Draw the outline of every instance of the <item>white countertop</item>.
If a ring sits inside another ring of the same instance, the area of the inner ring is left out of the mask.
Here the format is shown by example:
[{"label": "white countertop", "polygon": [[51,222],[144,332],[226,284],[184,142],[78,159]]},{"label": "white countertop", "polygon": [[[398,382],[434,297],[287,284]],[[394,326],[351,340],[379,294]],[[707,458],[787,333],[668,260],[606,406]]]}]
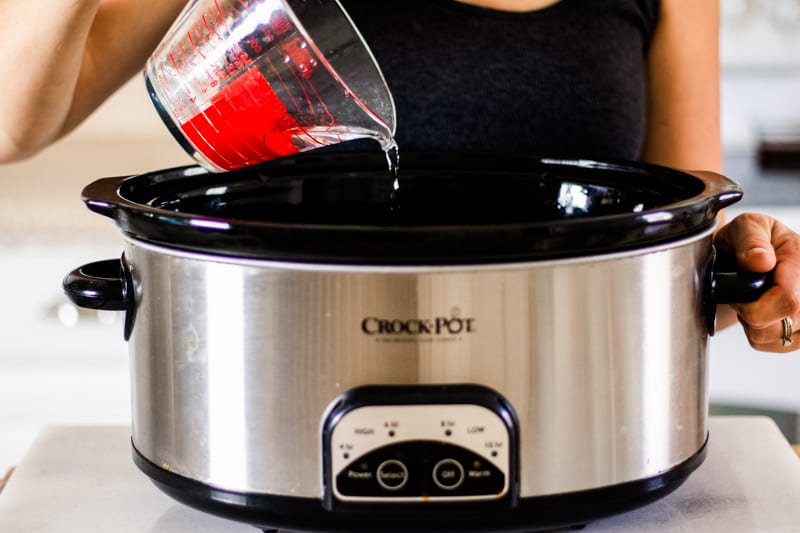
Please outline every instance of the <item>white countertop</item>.
[{"label": "white countertop", "polygon": [[[5,533],[78,532],[96,531],[122,533],[253,533],[255,528],[207,515],[179,504],[160,492],[131,462],[129,428],[122,426],[54,426],[43,431],[10,480],[0,499],[0,531]],[[800,462],[772,420],[760,417],[713,417],[710,421],[710,440],[708,456],[703,465],[677,490],[661,500],[631,512],[590,524],[585,532],[748,532],[800,532]]]}]

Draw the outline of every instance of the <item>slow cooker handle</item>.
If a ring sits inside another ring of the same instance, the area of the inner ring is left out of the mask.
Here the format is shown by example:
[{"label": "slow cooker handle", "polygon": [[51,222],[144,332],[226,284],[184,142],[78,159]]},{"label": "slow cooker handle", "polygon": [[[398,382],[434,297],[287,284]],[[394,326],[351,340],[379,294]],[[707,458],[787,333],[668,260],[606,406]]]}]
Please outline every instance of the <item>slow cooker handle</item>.
[{"label": "slow cooker handle", "polygon": [[716,305],[721,304],[744,303],[755,301],[770,288],[774,285],[774,271],[759,273],[744,271],[737,268],[734,257],[716,252],[712,247],[711,263],[706,280],[706,321],[710,335],[715,334],[715,325]]},{"label": "slow cooker handle", "polygon": [[135,300],[132,279],[123,254],[122,259],[114,259],[104,260],[82,265],[66,275],[62,283],[66,295],[77,306],[90,309],[125,312],[124,339],[128,340],[132,331],[135,312]]},{"label": "slow cooker handle", "polygon": [[755,273],[742,271],[730,272],[722,272],[714,271],[712,278],[712,294],[716,304],[723,304],[742,303],[755,301],[774,284],[773,271],[766,273]]}]

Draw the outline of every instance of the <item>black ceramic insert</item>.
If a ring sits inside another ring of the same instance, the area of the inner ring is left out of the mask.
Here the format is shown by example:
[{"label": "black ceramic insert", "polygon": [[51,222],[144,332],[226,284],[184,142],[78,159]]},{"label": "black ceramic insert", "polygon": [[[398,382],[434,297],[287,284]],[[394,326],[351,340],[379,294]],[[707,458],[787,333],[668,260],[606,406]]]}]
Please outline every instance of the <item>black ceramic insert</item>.
[{"label": "black ceramic insert", "polygon": [[304,154],[229,173],[210,173],[198,167],[183,167],[129,177],[100,179],[84,189],[84,198],[89,208],[114,219],[124,233],[145,241],[177,248],[230,256],[308,262],[382,264],[453,264],[537,260],[607,253],[667,242],[698,232],[713,224],[717,211],[741,198],[741,189],[728,179],[709,180],[701,173],[688,173],[642,163],[498,157],[482,154],[425,153],[401,154],[399,180],[390,175],[382,152],[330,154]]}]

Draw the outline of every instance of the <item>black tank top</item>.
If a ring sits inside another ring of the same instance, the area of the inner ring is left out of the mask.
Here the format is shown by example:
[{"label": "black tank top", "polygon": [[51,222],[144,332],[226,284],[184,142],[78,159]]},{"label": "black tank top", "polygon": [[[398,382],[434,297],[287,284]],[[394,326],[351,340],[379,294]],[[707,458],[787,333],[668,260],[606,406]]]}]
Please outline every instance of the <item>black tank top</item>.
[{"label": "black tank top", "polygon": [[402,150],[464,150],[537,155],[615,159],[638,159],[644,135],[646,94],[646,55],[658,14],[658,0],[562,0],[549,7],[521,14],[477,7],[450,0],[340,0],[376,56],[395,100],[397,115],[397,140]]}]

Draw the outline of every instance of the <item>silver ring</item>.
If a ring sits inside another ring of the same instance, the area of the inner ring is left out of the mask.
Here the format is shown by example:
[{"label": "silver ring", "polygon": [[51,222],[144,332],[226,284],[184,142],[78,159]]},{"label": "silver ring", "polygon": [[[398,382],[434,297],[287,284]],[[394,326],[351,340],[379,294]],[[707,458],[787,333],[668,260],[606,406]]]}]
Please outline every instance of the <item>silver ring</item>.
[{"label": "silver ring", "polygon": [[792,321],[790,317],[786,317],[782,319],[783,333],[782,339],[784,347],[789,346],[794,342],[792,338],[793,328]]}]

